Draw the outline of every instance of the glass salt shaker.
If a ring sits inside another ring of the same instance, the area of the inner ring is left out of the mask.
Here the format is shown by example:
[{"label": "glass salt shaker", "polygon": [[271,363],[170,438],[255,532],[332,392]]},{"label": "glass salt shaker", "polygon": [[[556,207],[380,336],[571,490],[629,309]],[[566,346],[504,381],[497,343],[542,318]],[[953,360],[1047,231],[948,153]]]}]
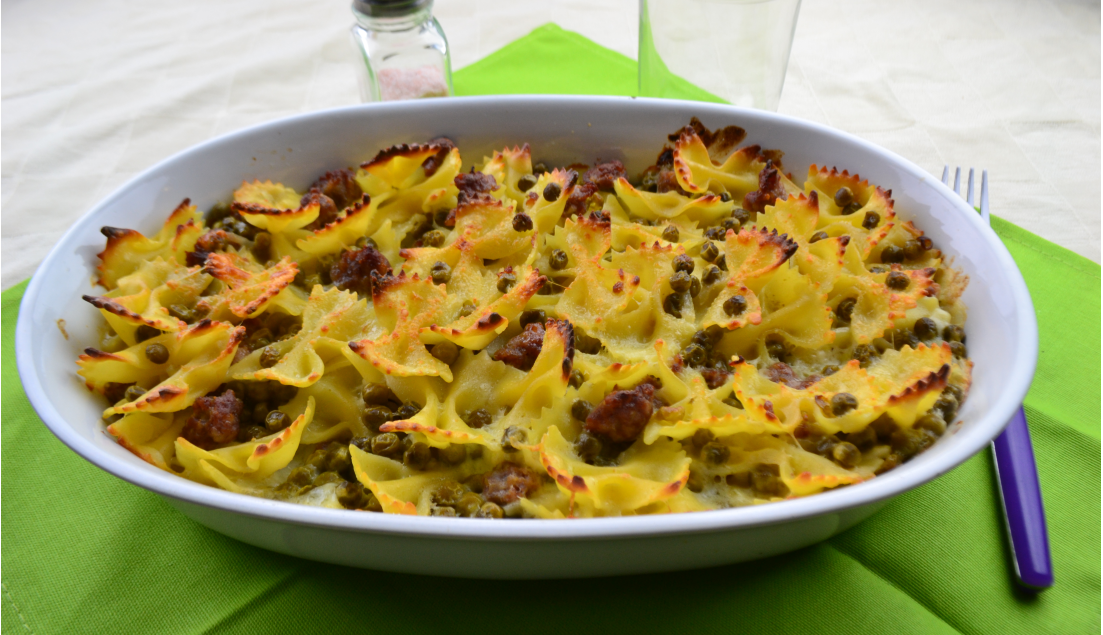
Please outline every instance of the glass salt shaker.
[{"label": "glass salt shaker", "polygon": [[432,15],[432,0],[353,0],[352,10],[357,22],[351,29],[354,45],[361,62],[357,66],[361,97],[364,102],[387,101],[446,96],[452,95],[452,85],[450,57],[447,41],[438,21]]}]

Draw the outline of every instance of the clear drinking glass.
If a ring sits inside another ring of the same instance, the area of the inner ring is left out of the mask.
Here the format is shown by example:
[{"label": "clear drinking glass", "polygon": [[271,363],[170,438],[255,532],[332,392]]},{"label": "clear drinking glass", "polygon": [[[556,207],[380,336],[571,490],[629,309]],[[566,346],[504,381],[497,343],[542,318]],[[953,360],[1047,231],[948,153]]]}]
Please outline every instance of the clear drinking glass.
[{"label": "clear drinking glass", "polygon": [[452,95],[453,90],[448,44],[442,29],[432,14],[432,0],[354,0],[352,10],[357,22],[352,28],[353,43],[361,60],[357,66],[361,97],[364,102],[399,100]]},{"label": "clear drinking glass", "polygon": [[639,61],[639,91],[641,96],[705,100],[775,111],[779,102],[801,0],[640,0]]}]

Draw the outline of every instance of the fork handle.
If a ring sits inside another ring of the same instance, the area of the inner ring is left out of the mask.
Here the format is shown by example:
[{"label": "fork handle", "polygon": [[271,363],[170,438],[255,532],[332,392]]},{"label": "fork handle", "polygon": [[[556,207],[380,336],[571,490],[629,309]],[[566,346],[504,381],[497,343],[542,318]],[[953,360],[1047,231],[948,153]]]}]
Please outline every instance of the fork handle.
[{"label": "fork handle", "polygon": [[1023,586],[1036,590],[1042,590],[1053,585],[1054,580],[1040,486],[1025,414],[1021,406],[1015,413],[1005,430],[992,442],[993,454],[996,464],[997,475],[1017,577]]}]

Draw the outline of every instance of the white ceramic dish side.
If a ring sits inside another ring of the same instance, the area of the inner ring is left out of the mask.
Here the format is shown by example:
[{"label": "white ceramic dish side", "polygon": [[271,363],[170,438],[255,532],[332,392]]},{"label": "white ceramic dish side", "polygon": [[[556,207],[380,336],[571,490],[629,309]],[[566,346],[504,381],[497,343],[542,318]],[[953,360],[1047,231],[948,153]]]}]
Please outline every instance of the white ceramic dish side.
[{"label": "white ceramic dish side", "polygon": [[[960,198],[914,164],[859,138],[819,125],[771,113],[705,103],[607,97],[518,96],[445,99],[359,106],[301,115],[226,135],[182,152],[139,175],[87,213],[60,240],[37,271],[22,301],[16,336],[17,363],[24,388],[37,413],[56,436],[85,459],[120,478],[161,495],[185,514],[223,534],[257,546],[301,557],[359,567],[450,576],[501,578],[548,578],[624,574],[714,566],[779,554],[821,541],[870,516],[889,499],[945,473],[982,449],[999,433],[1029,388],[1037,357],[1037,332],[1032,304],[1021,275],[1000,240]],[[202,209],[227,198],[243,180],[271,178],[301,189],[324,171],[358,164],[386,146],[446,135],[457,141],[468,164],[504,144],[530,142],[535,159],[555,163],[621,158],[633,175],[654,160],[667,135],[686,124],[695,115],[711,128],[734,124],[749,130],[748,142],[785,150],[785,167],[801,182],[810,163],[849,169],[893,192],[897,214],[918,224],[972,279],[964,298],[969,308],[968,342],[975,380],[955,426],[929,451],[891,472],[858,485],[805,498],[752,507],[691,514],[556,521],[527,520],[507,521],[397,516],[315,508],[243,496],[197,484],[149,466],[114,442],[103,430],[101,400],[90,395],[76,375],[75,360],[84,347],[95,343],[99,313],[78,298],[93,291],[91,275],[104,240],[98,228],[107,225],[153,232],[181,199],[188,196]],[[68,340],[56,324],[64,318]]]}]

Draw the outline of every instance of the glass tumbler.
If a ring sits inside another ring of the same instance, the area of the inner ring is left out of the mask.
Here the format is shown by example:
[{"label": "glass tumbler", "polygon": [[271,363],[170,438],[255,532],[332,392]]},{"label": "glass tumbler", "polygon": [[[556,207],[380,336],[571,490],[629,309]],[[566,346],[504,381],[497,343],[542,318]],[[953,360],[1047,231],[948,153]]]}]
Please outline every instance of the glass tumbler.
[{"label": "glass tumbler", "polygon": [[640,0],[639,55],[639,96],[689,99],[730,103],[734,105],[776,111],[786,71],[801,0]]}]

